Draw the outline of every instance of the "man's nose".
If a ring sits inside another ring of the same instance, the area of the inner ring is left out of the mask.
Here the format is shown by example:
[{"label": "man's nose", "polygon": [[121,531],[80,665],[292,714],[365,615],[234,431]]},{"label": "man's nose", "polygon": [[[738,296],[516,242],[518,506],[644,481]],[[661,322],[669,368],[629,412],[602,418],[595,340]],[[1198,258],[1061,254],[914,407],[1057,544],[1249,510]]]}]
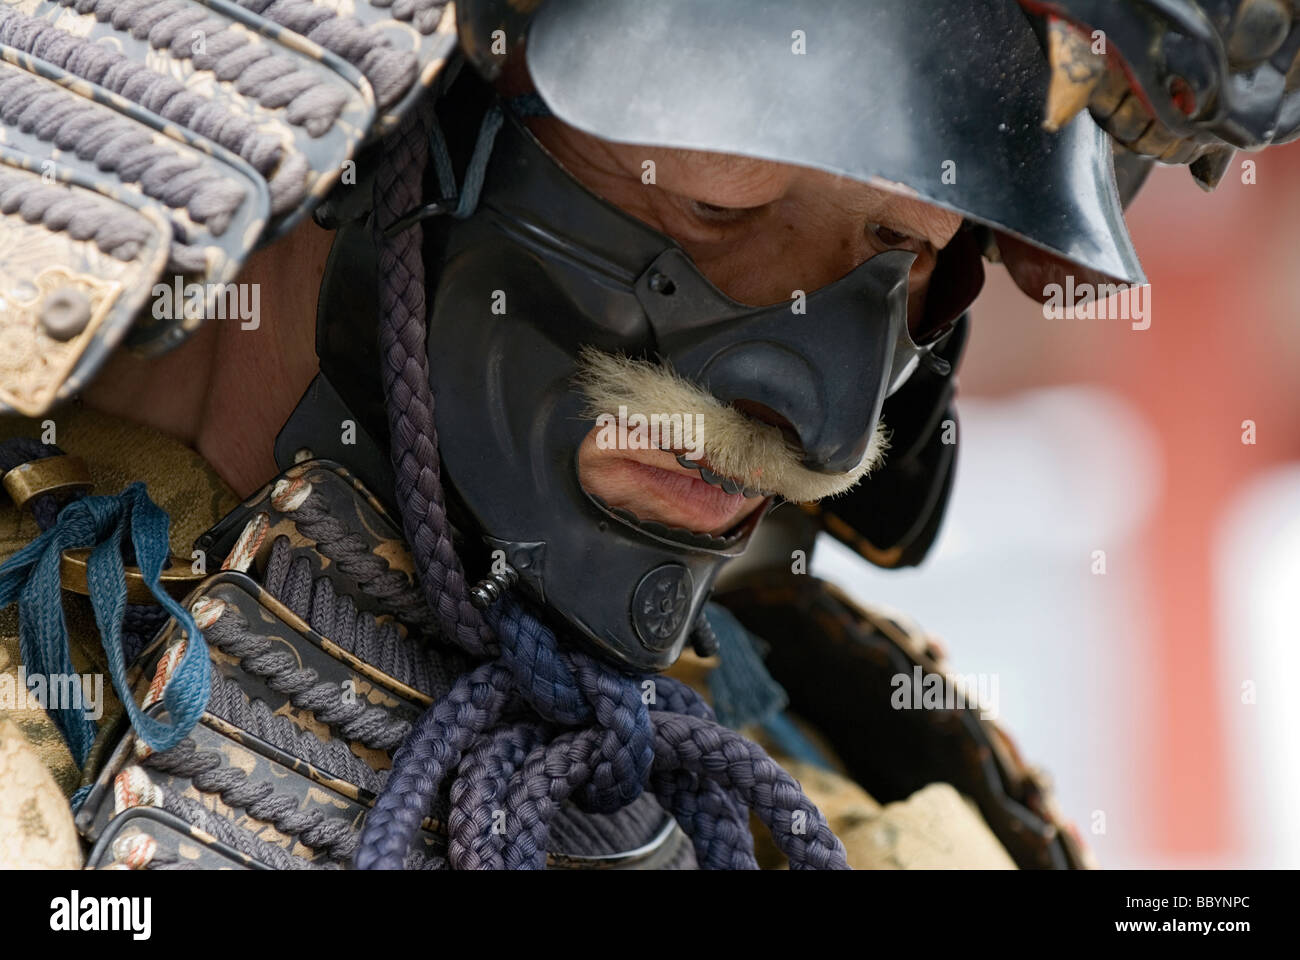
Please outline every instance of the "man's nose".
[{"label": "man's nose", "polygon": [[[875,256],[848,275],[808,296],[801,311],[788,302],[752,309],[725,300],[678,251],[668,251],[646,272],[640,297],[655,330],[662,356],[678,373],[737,409],[778,425],[797,446],[808,469],[839,474],[856,468],[865,454],[889,388],[899,336],[906,336],[908,274],[916,255],[894,250]],[[656,289],[649,278],[660,271],[674,279],[675,295],[665,296],[662,281]]]},{"label": "man's nose", "polygon": [[717,353],[701,372],[699,380],[714,396],[754,419],[776,426],[802,453],[802,463],[810,469],[826,473],[844,473],[856,468],[865,454],[884,399],[887,377],[883,376],[892,358],[883,340],[874,357],[858,352],[841,358],[837,369],[814,369],[806,357],[774,342],[750,342]]}]

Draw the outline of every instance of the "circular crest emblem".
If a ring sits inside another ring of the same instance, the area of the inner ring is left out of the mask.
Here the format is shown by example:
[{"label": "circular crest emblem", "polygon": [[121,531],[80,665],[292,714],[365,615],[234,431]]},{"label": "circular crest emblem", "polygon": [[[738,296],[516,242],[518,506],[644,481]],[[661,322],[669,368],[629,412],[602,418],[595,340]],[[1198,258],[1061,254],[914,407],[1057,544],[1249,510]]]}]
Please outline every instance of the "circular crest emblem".
[{"label": "circular crest emblem", "polygon": [[631,613],[634,626],[641,641],[649,648],[656,651],[667,649],[679,632],[690,607],[693,583],[690,571],[682,565],[669,563],[651,570],[642,578],[634,593]]}]

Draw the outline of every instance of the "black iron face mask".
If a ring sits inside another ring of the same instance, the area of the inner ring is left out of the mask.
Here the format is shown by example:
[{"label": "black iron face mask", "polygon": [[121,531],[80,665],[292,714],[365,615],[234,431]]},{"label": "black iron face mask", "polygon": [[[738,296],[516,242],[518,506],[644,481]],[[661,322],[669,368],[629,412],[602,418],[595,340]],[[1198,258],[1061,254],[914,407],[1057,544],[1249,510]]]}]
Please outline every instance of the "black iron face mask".
[{"label": "black iron face mask", "polygon": [[581,488],[577,451],[594,422],[582,414],[587,399],[573,381],[582,347],[661,361],[726,404],[743,400],[761,404],[789,422],[808,468],[825,473],[845,473],[861,463],[887,394],[898,388],[929,351],[914,342],[907,325],[907,283],[912,253],[881,253],[838,281],[808,295],[802,315],[785,303],[757,309],[725,297],[703,277],[675,242],[597,198],[565,173],[516,119],[508,116],[495,142],[476,213],[465,221],[439,220],[430,243],[430,364],[444,474],[491,551],[501,551],[524,585],[607,656],[636,671],[664,669],[678,658],[722,564],[743,552],[760,512],[721,538],[666,527],[611,508]]}]

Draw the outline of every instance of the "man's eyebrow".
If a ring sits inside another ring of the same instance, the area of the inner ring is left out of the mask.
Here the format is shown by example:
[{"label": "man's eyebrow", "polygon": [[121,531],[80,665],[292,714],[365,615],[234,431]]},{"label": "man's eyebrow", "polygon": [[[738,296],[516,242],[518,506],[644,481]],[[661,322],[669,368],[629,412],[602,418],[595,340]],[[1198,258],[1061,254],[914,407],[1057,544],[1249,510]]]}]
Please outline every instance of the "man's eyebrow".
[{"label": "man's eyebrow", "polygon": [[924,240],[936,250],[944,248],[960,229],[962,219],[960,215],[921,199],[869,184],[867,189],[857,191],[846,197],[846,209],[868,220],[876,221]]},{"label": "man's eyebrow", "polygon": [[735,154],[695,150],[684,148],[665,148],[666,154],[688,165],[717,170],[733,171],[745,169],[758,169],[772,165],[771,161]]},{"label": "man's eyebrow", "polygon": [[902,207],[898,219],[920,233],[936,250],[943,249],[960,230],[962,218],[953,212],[921,201],[911,201]]},{"label": "man's eyebrow", "polygon": [[660,158],[674,171],[660,183],[664,188],[697,199],[729,206],[751,206],[769,202],[782,192],[788,184],[788,173],[781,165],[768,160],[740,155],[699,151],[677,148],[664,148]]}]

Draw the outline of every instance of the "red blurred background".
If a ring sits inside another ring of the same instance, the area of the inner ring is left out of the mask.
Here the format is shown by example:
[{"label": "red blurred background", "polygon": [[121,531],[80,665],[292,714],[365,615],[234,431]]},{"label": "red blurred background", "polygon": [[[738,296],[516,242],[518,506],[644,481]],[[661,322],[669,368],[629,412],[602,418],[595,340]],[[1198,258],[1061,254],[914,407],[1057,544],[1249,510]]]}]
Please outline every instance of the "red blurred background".
[{"label": "red blurred background", "polygon": [[[975,331],[961,381],[963,395],[1002,397],[1029,389],[1060,384],[1096,384],[1128,400],[1152,427],[1161,478],[1140,536],[1145,543],[1149,656],[1159,663],[1143,723],[1132,731],[1141,762],[1133,768],[1149,855],[1229,863],[1243,842],[1240,822],[1249,812],[1234,808],[1221,684],[1236,682],[1218,674],[1219,648],[1247,638],[1218,636],[1214,551],[1226,508],[1254,479],[1275,466],[1300,457],[1300,143],[1252,154],[1240,154],[1216,192],[1207,196],[1183,168],[1157,168],[1129,211],[1128,224],[1153,289],[1152,328],[1135,332],[1123,321],[1051,323],[995,268],[975,314]],[[1256,424],[1257,444],[1242,444],[1244,420]],[[1254,184],[1243,183],[1243,160],[1255,161]]]},{"label": "red blurred background", "polygon": [[[1215,193],[1205,194],[1182,166],[1157,168],[1129,211],[1130,230],[1152,287],[1151,328],[1135,331],[1127,320],[1051,320],[995,266],[977,304],[959,389],[960,437],[956,490],[937,548],[919,571],[871,570],[835,542],[819,548],[813,572],[839,582],[862,600],[902,610],[942,638],[957,674],[984,673],[1001,680],[998,715],[1028,758],[1053,776],[1061,805],[1104,866],[1300,866],[1300,702],[1292,693],[1300,668],[1300,328],[1300,143],[1239,156]],[[1243,443],[1244,421],[1254,422],[1255,443]],[[1253,184],[1242,182],[1246,160],[1254,162]],[[1106,576],[1097,576],[1096,556],[1103,551]]]}]

